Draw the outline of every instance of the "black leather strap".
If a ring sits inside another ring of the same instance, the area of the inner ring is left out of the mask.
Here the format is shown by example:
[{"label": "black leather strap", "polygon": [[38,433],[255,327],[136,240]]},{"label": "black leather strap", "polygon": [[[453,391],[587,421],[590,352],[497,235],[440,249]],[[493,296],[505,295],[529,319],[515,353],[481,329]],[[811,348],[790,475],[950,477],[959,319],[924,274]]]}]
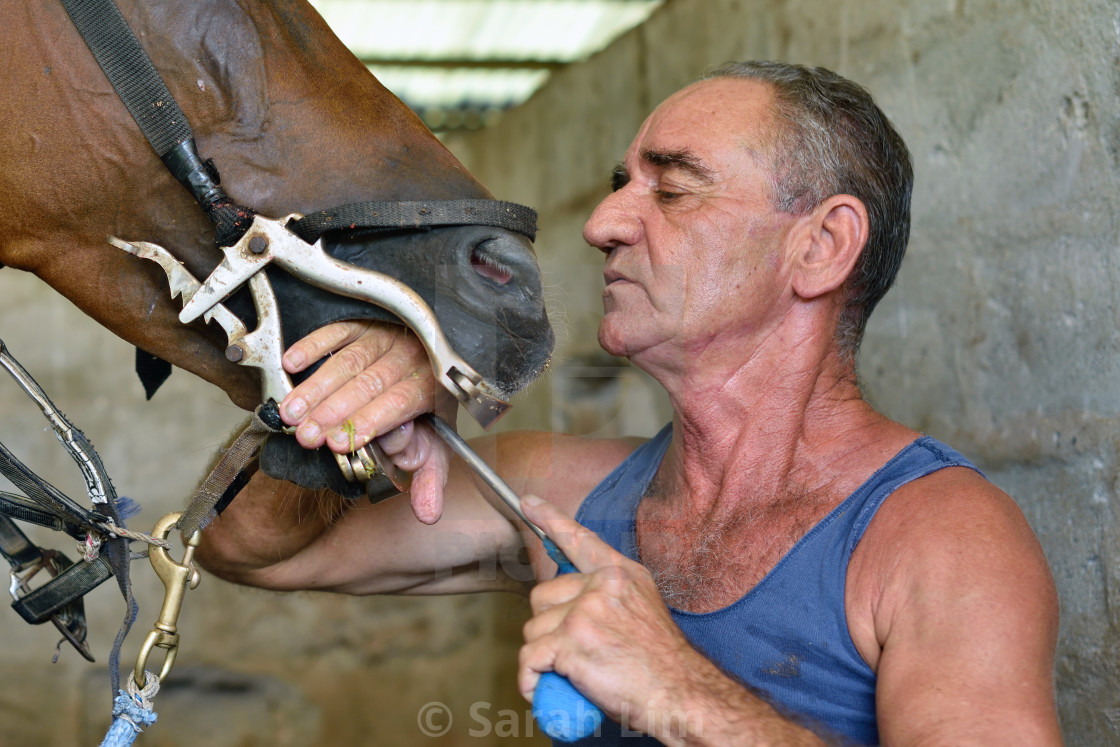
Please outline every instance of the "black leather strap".
[{"label": "black leather strap", "polygon": [[47,621],[65,607],[82,599],[84,595],[114,575],[107,560],[102,555],[92,561],[83,561],[71,564],[67,558],[59,553],[59,557],[66,563],[64,570],[50,581],[40,586],[12,603],[12,608],[28,623],[39,624]]},{"label": "black leather strap", "polygon": [[157,154],[161,156],[193,136],[185,116],[112,0],[61,0],[68,14],[102,69]]},{"label": "black leather strap", "polygon": [[30,501],[45,511],[52,513],[64,521],[93,528],[93,518],[91,512],[82,507],[45,480],[37,475],[25,465],[0,442],[0,473],[9,480],[27,496]]},{"label": "black leather strap", "polygon": [[[100,524],[109,521],[118,526],[124,526],[116,492],[96,451],[85,436],[55,407],[41,387],[8,351],[0,339],[0,363],[43,411],[68,452],[80,465],[91,497],[98,490],[105,500],[97,504],[102,513],[95,513],[78,504],[30,469],[0,442],[0,472],[25,494],[3,493],[0,497],[0,509],[12,517],[58,528],[74,537],[83,539]],[[5,515],[1,519],[8,524],[2,534],[11,542],[12,553],[27,558],[37,551],[40,557],[31,563],[64,563],[67,571],[20,598],[12,605],[25,620],[36,622],[51,621],[86,659],[93,660],[84,642],[86,629],[82,596],[114,574],[126,604],[126,614],[110,655],[111,685],[115,693],[119,680],[118,663],[120,644],[135,618],[137,609],[129,580],[131,555],[128,538],[119,536],[104,537],[99,556],[95,561],[84,561],[73,566],[58,552],[36,548],[30,552],[20,539],[22,532]],[[14,570],[29,570],[30,566],[17,565]],[[60,570],[49,565],[48,570]]]},{"label": "black leather strap", "polygon": [[379,201],[355,203],[313,213],[289,224],[289,229],[311,244],[328,231],[353,231],[365,229],[406,229],[415,230],[441,226],[464,225],[482,225],[498,227],[517,232],[527,237],[530,241],[535,240],[537,213],[530,208],[515,203],[484,199],[464,199],[437,201]]},{"label": "black leather strap", "polygon": [[0,514],[0,554],[15,568],[26,566],[39,562],[42,558],[42,553],[39,547],[32,543],[13,521],[6,516]]},{"label": "black leather strap", "polygon": [[[72,565],[66,556],[56,551],[44,551],[29,540],[13,521],[4,515],[0,515],[0,552],[12,565],[12,571],[31,573],[36,565],[51,571],[63,570],[63,574],[54,578],[33,591],[13,601],[12,606],[27,622],[34,624],[50,621],[85,659],[95,661],[86,643],[87,629],[83,596],[113,574],[109,564],[104,558]],[[14,497],[5,493],[5,497]]]},{"label": "black leather strap", "polygon": [[220,181],[212,162],[204,162],[198,154],[190,124],[143,48],[112,0],[61,0],[69,16],[99,65],[155,152],[180,183],[188,189],[215,225],[217,246],[228,246],[236,243],[250,227],[254,211],[234,205],[219,185]]},{"label": "black leather strap", "polygon": [[[22,495],[0,491],[0,514],[19,521],[23,521],[66,533],[76,540],[83,540],[88,532],[88,527],[60,516],[56,513],[45,509],[38,503],[29,499]],[[1,540],[0,542],[0,555],[4,552]]]}]

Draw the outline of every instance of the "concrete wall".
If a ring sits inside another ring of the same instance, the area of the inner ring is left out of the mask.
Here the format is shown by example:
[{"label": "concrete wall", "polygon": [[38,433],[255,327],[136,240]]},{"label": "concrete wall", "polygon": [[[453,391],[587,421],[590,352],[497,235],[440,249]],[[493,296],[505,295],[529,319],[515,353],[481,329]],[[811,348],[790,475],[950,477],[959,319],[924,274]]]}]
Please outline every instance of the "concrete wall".
[{"label": "concrete wall", "polygon": [[[1117,204],[1120,149],[1120,10],[1112,0],[671,0],[649,22],[588,62],[561,71],[538,95],[492,130],[449,138],[449,145],[498,196],[535,205],[541,212],[540,254],[562,333],[554,370],[521,399],[502,427],[554,428],[582,433],[648,435],[668,417],[665,402],[641,373],[600,353],[595,342],[601,283],[599,257],[578,238],[582,222],[606,191],[607,175],[645,115],[658,101],[711,65],[731,59],[770,57],[830,67],[870,87],[913,149],[917,175],[911,249],[897,286],[873,317],[860,361],[868,394],[887,414],[955,444],[1019,501],[1043,543],[1057,578],[1063,609],[1057,680],[1065,734],[1071,745],[1101,745],[1120,741],[1120,527],[1111,505],[1117,500],[1118,350]],[[156,705],[161,721],[140,739],[147,745],[370,745],[538,743],[512,682],[524,604],[510,596],[488,595],[417,600],[371,599],[250,591],[207,578],[185,601],[180,659]],[[131,372],[131,349],[88,320],[32,277],[0,269],[0,335],[99,449],[119,489],[147,507],[131,525],[142,529],[183,503],[216,448],[243,418],[216,390],[180,372],[147,405]],[[27,745],[96,744],[109,720],[105,660],[122,608],[108,584],[88,598],[95,666],[66,651],[53,667],[54,629],[28,627],[13,613],[0,614],[0,744]],[[74,469],[13,385],[0,379],[0,440],[77,498],[83,495]],[[130,659],[158,609],[163,591],[141,562],[135,564],[142,613],[124,654]],[[446,724],[442,712],[420,713],[432,701],[446,704],[455,722],[442,738],[426,738],[419,726]]]},{"label": "concrete wall", "polygon": [[[599,257],[581,241],[578,229],[607,187],[607,174],[652,106],[709,66],[733,59],[774,58],[829,67],[869,87],[912,148],[916,171],[912,241],[898,283],[872,318],[859,363],[869,397],[888,415],[949,442],[976,460],[993,480],[1017,499],[1041,539],[1058,584],[1063,613],[1056,678],[1064,731],[1071,745],[1120,743],[1120,512],[1117,495],[1120,388],[1118,201],[1120,191],[1120,6],[1110,0],[672,0],[649,21],[589,63],[561,71],[527,106],[511,113],[496,130],[449,141],[471,170],[502,197],[541,208],[540,254],[568,331],[550,388],[553,425],[581,430],[644,432],[666,411],[632,368],[612,376],[595,343],[600,291]],[[576,403],[561,394],[600,395]],[[632,403],[620,411],[617,395]]]}]

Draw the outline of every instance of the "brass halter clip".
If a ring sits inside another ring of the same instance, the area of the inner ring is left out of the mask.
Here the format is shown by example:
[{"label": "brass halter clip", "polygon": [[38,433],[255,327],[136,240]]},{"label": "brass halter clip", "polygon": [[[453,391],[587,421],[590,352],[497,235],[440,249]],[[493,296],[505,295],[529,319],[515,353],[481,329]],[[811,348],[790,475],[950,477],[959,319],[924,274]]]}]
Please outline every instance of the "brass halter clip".
[{"label": "brass halter clip", "polygon": [[[179,639],[176,625],[186,590],[196,588],[202,578],[192,562],[194,550],[200,543],[200,533],[196,531],[187,541],[182,563],[173,561],[165,548],[152,545],[149,550],[149,558],[153,568],[165,587],[164,601],[157,621],[146,637],[139,652],[134,671],[134,682],[140,688],[145,688],[147,678],[145,670],[148,659],[154,647],[163,648],[166,652],[159,678],[163,680],[171,670],[177,654]],[[166,539],[182,516],[181,512],[173,512],[166,515],[157,522],[152,532],[153,538]]]}]

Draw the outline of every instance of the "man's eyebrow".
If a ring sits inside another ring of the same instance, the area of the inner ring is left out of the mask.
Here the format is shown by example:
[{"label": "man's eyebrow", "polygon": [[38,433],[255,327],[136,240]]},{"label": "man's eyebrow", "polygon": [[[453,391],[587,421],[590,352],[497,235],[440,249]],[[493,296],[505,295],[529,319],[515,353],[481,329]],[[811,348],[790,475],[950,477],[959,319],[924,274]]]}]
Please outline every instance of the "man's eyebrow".
[{"label": "man's eyebrow", "polygon": [[715,181],[715,174],[711,169],[704,165],[700,158],[687,149],[667,151],[650,149],[643,149],[640,154],[643,160],[654,166],[662,168],[678,168],[704,183],[711,183]]}]

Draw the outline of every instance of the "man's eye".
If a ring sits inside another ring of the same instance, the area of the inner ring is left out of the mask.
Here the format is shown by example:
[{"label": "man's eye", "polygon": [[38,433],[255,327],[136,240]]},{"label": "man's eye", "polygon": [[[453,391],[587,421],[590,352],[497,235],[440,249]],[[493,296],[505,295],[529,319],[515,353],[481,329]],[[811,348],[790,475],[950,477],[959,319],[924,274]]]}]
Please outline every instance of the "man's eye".
[{"label": "man's eye", "polygon": [[611,188],[612,192],[618,191],[624,187],[629,183],[630,179],[629,175],[623,167],[618,166],[611,172]]},{"label": "man's eye", "polygon": [[673,200],[682,196],[683,194],[664,190],[656,190],[655,193],[659,200],[663,202],[668,202]]}]

